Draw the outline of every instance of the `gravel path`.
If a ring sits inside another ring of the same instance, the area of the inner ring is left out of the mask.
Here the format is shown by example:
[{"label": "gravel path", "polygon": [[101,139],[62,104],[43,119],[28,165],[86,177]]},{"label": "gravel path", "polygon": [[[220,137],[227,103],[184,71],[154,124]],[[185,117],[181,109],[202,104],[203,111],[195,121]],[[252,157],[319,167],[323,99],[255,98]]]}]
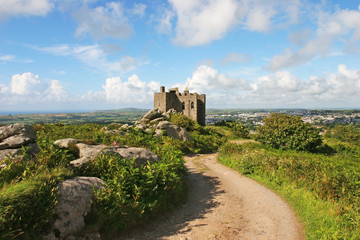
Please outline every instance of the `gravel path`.
[{"label": "gravel path", "polygon": [[255,239],[260,240],[264,239],[289,240],[305,239],[302,229],[288,205],[279,197],[271,191],[259,184],[216,162],[217,154],[210,154],[206,155],[196,155],[185,157],[186,165],[189,170],[189,174],[187,178],[189,188],[188,199],[186,203],[169,213],[158,218],[145,226],[137,228],[123,234],[115,239],[132,239],[136,240],[155,239],[197,239],[201,240],[206,239]]}]

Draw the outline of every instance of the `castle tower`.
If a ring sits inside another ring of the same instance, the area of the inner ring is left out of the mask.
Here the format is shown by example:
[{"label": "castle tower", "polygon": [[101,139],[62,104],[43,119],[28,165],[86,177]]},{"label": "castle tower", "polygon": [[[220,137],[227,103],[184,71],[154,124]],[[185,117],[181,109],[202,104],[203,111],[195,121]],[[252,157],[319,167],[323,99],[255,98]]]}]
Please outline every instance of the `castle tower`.
[{"label": "castle tower", "polygon": [[160,86],[160,92],[154,94],[154,108],[158,108],[164,113],[171,109],[173,109],[178,112],[183,114],[192,119],[198,122],[200,125],[205,126],[206,97],[206,94],[190,93],[187,87],[185,89],[183,93],[180,93],[178,88],[173,88],[166,92],[165,91],[165,86]]}]

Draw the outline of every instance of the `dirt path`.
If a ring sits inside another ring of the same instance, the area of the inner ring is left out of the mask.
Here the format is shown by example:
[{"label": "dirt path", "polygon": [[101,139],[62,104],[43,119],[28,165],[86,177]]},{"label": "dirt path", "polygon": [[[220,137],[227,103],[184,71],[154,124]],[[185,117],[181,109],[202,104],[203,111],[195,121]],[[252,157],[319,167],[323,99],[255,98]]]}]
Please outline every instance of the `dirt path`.
[{"label": "dirt path", "polygon": [[196,155],[189,157],[185,157],[187,167],[190,173],[187,178],[189,188],[188,201],[177,209],[159,218],[147,225],[140,228],[135,229],[120,236],[116,239],[137,239],[141,240],[150,239],[197,239],[254,239],[261,240],[270,239],[279,240],[304,239],[301,228],[291,210],[283,200],[271,191],[255,182],[224,166],[216,162],[216,154],[210,154],[208,155]]}]

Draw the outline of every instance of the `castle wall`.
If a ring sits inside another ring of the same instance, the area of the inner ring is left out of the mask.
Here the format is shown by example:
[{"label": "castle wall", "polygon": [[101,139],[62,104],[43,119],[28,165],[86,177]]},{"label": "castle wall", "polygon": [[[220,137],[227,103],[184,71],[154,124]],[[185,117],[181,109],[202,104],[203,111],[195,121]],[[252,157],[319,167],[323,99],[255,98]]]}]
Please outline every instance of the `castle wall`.
[{"label": "castle wall", "polygon": [[205,126],[205,109],[206,103],[205,98],[205,94],[190,93],[188,90],[185,90],[184,93],[180,93],[177,88],[171,89],[167,92],[165,92],[165,87],[160,87],[160,93],[154,93],[154,108],[159,108],[162,112],[166,113],[168,110],[173,109],[183,114],[196,121],[201,125]]}]

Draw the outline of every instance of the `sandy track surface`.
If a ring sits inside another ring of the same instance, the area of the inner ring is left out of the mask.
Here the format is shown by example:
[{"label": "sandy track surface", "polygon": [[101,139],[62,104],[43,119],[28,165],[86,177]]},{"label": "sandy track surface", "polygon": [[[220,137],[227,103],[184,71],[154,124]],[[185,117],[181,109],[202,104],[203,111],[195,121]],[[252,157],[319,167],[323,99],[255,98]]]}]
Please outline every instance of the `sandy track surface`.
[{"label": "sandy track surface", "polygon": [[304,239],[303,232],[294,215],[288,205],[279,197],[271,191],[259,184],[216,162],[216,154],[210,154],[206,155],[196,155],[185,157],[186,165],[189,170],[187,181],[189,188],[188,198],[186,203],[169,213],[158,218],[147,225],[131,230],[114,239],[132,239],[136,240],[155,239],[200,239],[253,239],[262,240],[262,239],[291,240]]}]

